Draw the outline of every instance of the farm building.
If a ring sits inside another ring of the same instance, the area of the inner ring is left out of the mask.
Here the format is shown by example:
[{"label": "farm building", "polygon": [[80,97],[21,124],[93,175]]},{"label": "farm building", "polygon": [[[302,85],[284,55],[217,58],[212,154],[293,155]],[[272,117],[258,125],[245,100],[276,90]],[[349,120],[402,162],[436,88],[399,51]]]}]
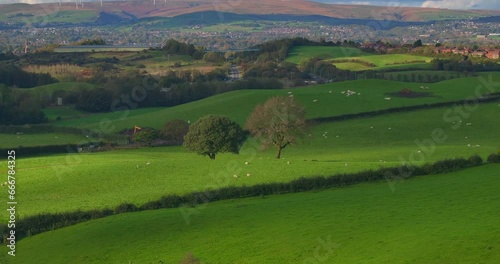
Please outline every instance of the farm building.
[{"label": "farm building", "polygon": [[499,59],[500,57],[500,50],[493,50],[489,51],[486,55],[487,58],[492,59]]}]

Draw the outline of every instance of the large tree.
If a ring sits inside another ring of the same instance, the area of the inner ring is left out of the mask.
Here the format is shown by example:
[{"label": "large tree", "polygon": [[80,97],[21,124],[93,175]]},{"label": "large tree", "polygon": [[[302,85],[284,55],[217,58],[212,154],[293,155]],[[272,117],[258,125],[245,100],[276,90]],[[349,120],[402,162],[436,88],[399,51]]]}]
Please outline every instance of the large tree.
[{"label": "large tree", "polygon": [[161,131],[162,138],[166,140],[170,144],[181,145],[183,142],[184,137],[187,133],[189,129],[189,123],[183,120],[176,119],[168,122],[164,125]]},{"label": "large tree", "polygon": [[214,160],[217,153],[231,152],[232,153],[238,154],[241,147],[247,138],[248,137],[248,133],[244,131],[238,124],[223,116],[209,115],[201,118],[189,127],[189,131],[184,138],[184,146],[190,150],[202,155],[207,155]]},{"label": "large tree", "polygon": [[296,140],[304,135],[306,128],[305,111],[303,107],[291,97],[276,96],[271,98],[263,104],[257,106],[248,119],[245,128],[250,131],[251,134],[262,141],[264,147],[274,145],[277,150],[276,158],[279,159],[283,149],[296,141]]},{"label": "large tree", "polygon": [[160,131],[152,128],[144,128],[143,130],[136,133],[133,138],[134,141],[137,142],[144,144],[148,146],[152,146],[152,145],[160,136]]}]

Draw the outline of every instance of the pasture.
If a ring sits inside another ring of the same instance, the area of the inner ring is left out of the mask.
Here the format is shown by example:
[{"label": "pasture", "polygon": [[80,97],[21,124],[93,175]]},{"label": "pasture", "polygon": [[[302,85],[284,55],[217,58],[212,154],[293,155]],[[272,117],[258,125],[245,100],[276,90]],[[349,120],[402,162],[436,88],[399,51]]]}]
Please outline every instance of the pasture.
[{"label": "pasture", "polygon": [[[238,123],[243,124],[250,113],[256,105],[273,96],[280,95],[289,96],[289,92],[297,100],[305,106],[308,118],[326,117],[372,111],[396,107],[418,105],[432,103],[462,100],[471,96],[475,96],[476,89],[481,83],[481,79],[477,77],[470,77],[429,84],[406,83],[382,80],[361,80],[326,84],[310,87],[276,90],[246,90],[229,92],[201,100],[169,108],[150,108],[99,114],[80,119],[69,119],[54,123],[55,125],[97,129],[104,123],[108,124],[112,131],[119,131],[136,125],[157,128],[162,127],[165,122],[176,118],[193,121],[208,113],[226,115]],[[416,91],[432,92],[434,97],[412,98],[393,98],[386,100],[386,93],[397,92],[406,88]],[[495,80],[500,80],[500,74],[496,73],[487,74]],[[355,91],[355,95],[347,96],[347,90]],[[480,89],[480,94],[488,93],[488,89]],[[422,91],[421,86],[430,87]]]},{"label": "pasture", "polygon": [[47,107],[42,110],[48,118],[49,122],[53,121],[69,119],[81,118],[87,116],[91,115],[91,113],[76,109],[72,107],[59,107],[55,106],[57,107]]},{"label": "pasture", "polygon": [[41,134],[24,134],[20,135],[14,134],[1,134],[0,139],[0,148],[16,148],[20,146],[25,146],[23,147],[32,146],[55,145],[76,144],[81,144],[91,142],[96,142],[92,138],[88,138],[83,135],[76,134],[56,133],[45,133]]},{"label": "pasture", "polygon": [[83,76],[83,72],[84,72],[86,68],[77,65],[67,64],[58,64],[54,65],[28,65],[22,68],[25,71],[35,73],[46,73],[57,79],[62,82],[66,81],[71,78],[75,79],[76,77]]},{"label": "pasture", "polygon": [[296,46],[298,47],[293,47],[290,51],[286,61],[294,63],[299,64],[303,61],[313,58],[330,59],[349,57],[365,56],[370,54],[362,51],[360,49],[348,47],[337,47],[315,46]]},{"label": "pasture", "polygon": [[30,88],[17,88],[13,91],[24,91],[29,93],[38,97],[42,97],[46,96],[47,97],[52,96],[55,92],[59,91],[63,91],[67,92],[76,91],[84,89],[92,89],[96,87],[92,84],[83,82],[61,82]]},{"label": "pasture", "polygon": [[[26,238],[18,242],[20,253],[9,263],[159,263],[179,263],[189,252],[206,263],[317,263],[319,258],[327,263],[494,263],[500,262],[499,241],[500,232],[497,221],[500,216],[496,197],[500,183],[497,173],[500,165],[489,165],[448,174],[418,177],[397,183],[393,193],[386,182],[363,184],[341,189],[223,201],[188,209],[191,214],[188,223],[179,209],[167,209],[117,215],[80,224]],[[6,255],[2,246],[2,256]]]},{"label": "pasture", "polygon": [[[500,129],[500,124],[490,121],[498,116],[498,103],[481,105],[466,118],[460,118],[459,113],[453,113],[450,120],[443,118],[444,113],[452,108],[442,108],[405,113],[389,114],[377,117],[322,124],[313,127],[305,139],[296,146],[288,147],[284,150],[282,160],[274,159],[274,148],[262,152],[254,140],[249,140],[243,148],[240,155],[226,154],[218,155],[215,161],[203,156],[188,152],[181,147],[159,147],[96,153],[56,155],[45,157],[24,158],[20,160],[18,187],[24,201],[23,210],[18,213],[20,217],[46,212],[58,212],[113,207],[125,201],[139,205],[172,193],[181,194],[202,189],[275,182],[285,182],[302,176],[331,175],[399,165],[403,162],[419,164],[454,157],[468,157],[477,153],[484,157],[499,150],[500,135],[496,132]],[[432,141],[436,129],[442,129],[439,142]],[[6,197],[0,197],[0,202],[5,202]]]},{"label": "pasture", "polygon": [[431,62],[433,58],[429,57],[407,54],[387,54],[385,55],[354,56],[345,56],[345,58],[328,60],[330,62],[334,64],[338,69],[353,70],[380,69],[396,68],[409,67],[422,68],[429,64],[426,63]]},{"label": "pasture", "polygon": [[[189,253],[208,263],[316,263],[314,252],[320,243],[317,239],[331,240],[334,246],[328,253],[327,263],[479,263],[495,263],[500,260],[497,222],[499,215],[494,198],[500,184],[497,172],[500,165],[486,165],[449,174],[424,176],[396,182],[393,192],[387,182],[363,184],[340,189],[223,201],[188,209],[196,213],[190,216],[188,225],[179,208],[116,215],[44,233],[18,241],[17,257],[9,259],[9,263],[177,263]],[[281,160],[274,159],[275,149],[262,150],[255,139],[248,139],[239,155],[221,154],[214,160],[186,151],[182,146],[127,149],[97,153],[62,154],[39,157],[18,157],[16,172],[16,191],[23,208],[17,211],[17,217],[22,218],[38,214],[109,208],[125,203],[140,205],[169,194],[181,194],[230,186],[250,186],[264,183],[287,182],[303,176],[332,175],[398,166],[407,162],[418,165],[447,158],[466,157],[477,154],[484,158],[500,149],[500,123],[491,121],[499,118],[500,102],[486,104],[438,108],[341,121],[315,124],[298,144],[285,148]],[[179,118],[193,122],[205,114],[223,114],[242,124],[256,105],[275,95],[292,96],[305,106],[308,118],[327,117],[399,107],[460,100],[498,90],[499,73],[484,73],[479,77],[455,79],[431,84],[408,83],[380,80],[361,80],[282,90],[249,90],[235,91],[174,107],[133,109],[121,112],[97,114],[79,118],[82,113],[68,110],[62,120],[50,122],[55,125],[97,129],[110,128],[109,133],[136,126],[160,128],[168,120]],[[15,147],[12,142],[35,146],[45,141],[51,144],[82,142],[83,136],[49,133],[36,135],[1,135],[0,146]],[[432,92],[432,97],[414,98],[395,97],[388,99],[387,93],[403,90]],[[44,109],[52,119],[66,112],[61,108]],[[52,85],[42,91],[57,91],[60,87]],[[7,203],[7,196],[0,196],[0,203]],[[70,84],[56,84],[72,90]],[[5,256],[5,247],[1,247],[0,256]],[[6,168],[0,167],[0,174],[6,174]]]}]

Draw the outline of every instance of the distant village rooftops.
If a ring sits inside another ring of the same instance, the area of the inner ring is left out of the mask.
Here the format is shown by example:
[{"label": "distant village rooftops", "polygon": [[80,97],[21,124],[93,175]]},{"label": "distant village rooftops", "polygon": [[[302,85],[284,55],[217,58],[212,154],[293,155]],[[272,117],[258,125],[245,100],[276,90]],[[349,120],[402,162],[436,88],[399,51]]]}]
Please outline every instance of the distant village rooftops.
[{"label": "distant village rooftops", "polygon": [[122,52],[128,51],[132,52],[135,51],[139,51],[146,50],[153,47],[154,46],[138,45],[78,45],[76,46],[64,46],[58,47],[54,49],[54,52],[97,52],[120,51],[124,51]]}]

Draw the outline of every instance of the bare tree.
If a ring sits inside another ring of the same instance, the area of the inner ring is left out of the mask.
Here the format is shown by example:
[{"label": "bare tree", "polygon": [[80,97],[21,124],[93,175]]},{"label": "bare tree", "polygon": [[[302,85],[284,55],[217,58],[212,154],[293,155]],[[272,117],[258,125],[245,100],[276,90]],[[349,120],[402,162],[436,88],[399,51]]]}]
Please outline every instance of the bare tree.
[{"label": "bare tree", "polygon": [[251,134],[262,141],[264,148],[274,144],[277,150],[276,158],[279,159],[284,148],[293,143],[305,134],[306,127],[305,112],[304,107],[302,106],[291,97],[276,96],[271,98],[263,104],[257,106],[248,119],[245,128],[250,131]]}]

